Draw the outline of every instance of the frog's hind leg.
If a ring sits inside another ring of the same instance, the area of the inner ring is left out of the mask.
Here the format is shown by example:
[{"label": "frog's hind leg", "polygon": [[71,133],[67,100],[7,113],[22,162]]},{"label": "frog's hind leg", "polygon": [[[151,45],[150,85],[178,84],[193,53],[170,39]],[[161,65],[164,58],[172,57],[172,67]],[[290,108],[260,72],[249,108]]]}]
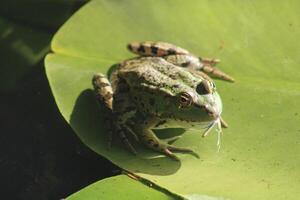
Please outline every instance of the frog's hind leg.
[{"label": "frog's hind leg", "polygon": [[156,42],[147,41],[143,42],[133,42],[128,44],[127,46],[128,50],[136,54],[143,56],[156,56],[161,57],[169,55],[182,54],[190,54],[188,51],[182,48],[176,46],[172,44],[163,42]]},{"label": "frog's hind leg", "polygon": [[209,75],[211,75],[217,78],[231,82],[234,82],[234,79],[230,76],[214,66],[220,62],[220,59],[212,58],[207,58],[199,57],[200,62],[203,63],[203,68],[202,66],[201,70]]},{"label": "frog's hind leg", "polygon": [[217,68],[212,66],[213,65],[208,64],[204,64],[202,68],[201,67],[201,71],[202,71],[207,74],[217,78],[231,82],[232,82],[236,81],[230,76],[223,72]]},{"label": "frog's hind leg", "polygon": [[189,55],[170,55],[164,56],[164,59],[169,62],[177,66],[178,66],[189,69],[189,70],[200,71],[213,76],[227,81],[234,82],[234,79],[230,76],[213,66],[219,62],[219,59],[199,58],[191,54],[187,54]]}]

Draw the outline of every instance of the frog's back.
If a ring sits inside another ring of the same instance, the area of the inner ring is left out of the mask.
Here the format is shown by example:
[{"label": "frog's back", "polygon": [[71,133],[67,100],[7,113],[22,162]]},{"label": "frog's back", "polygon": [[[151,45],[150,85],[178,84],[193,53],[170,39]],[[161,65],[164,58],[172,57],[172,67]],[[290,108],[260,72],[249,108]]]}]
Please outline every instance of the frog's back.
[{"label": "frog's back", "polygon": [[149,86],[165,88],[169,88],[172,90],[180,87],[194,87],[200,80],[185,69],[174,65],[159,57],[141,57],[125,61],[121,63],[119,67],[115,72],[112,78],[113,80],[117,80],[120,77],[124,79],[132,86],[139,86],[142,84],[146,84]]}]

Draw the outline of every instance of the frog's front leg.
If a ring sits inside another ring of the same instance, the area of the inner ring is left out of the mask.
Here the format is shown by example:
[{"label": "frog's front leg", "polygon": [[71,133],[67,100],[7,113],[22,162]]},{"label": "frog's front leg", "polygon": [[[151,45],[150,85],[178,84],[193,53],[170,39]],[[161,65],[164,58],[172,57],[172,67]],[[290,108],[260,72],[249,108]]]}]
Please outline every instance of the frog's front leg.
[{"label": "frog's front leg", "polygon": [[113,111],[114,121],[116,129],[116,131],[120,137],[122,141],[130,151],[134,154],[136,154],[136,151],[132,145],[127,137],[127,134],[131,134],[137,141],[137,137],[135,133],[131,130],[130,126],[128,126],[129,119],[133,117],[135,115],[136,111],[136,107],[130,96],[129,94],[128,96],[128,91],[130,90],[129,86],[126,82],[126,81],[120,78],[117,83],[115,91],[113,97],[113,107],[112,105]]},{"label": "frog's front leg", "polygon": [[102,73],[98,73],[93,76],[92,82],[94,89],[95,94],[97,99],[101,104],[104,103],[105,107],[112,111],[113,92],[112,89],[111,85],[108,79]]},{"label": "frog's front leg", "polygon": [[112,121],[112,109],[113,93],[111,85],[108,79],[102,73],[98,73],[93,76],[92,82],[92,86],[93,85],[96,98],[100,105],[104,105],[103,109],[104,115],[104,121],[105,123],[108,127],[108,146],[111,147],[112,140],[113,134],[113,129],[111,121]]},{"label": "frog's front leg", "polygon": [[130,132],[131,131],[127,126],[120,123],[117,123],[116,126],[116,130],[121,140],[132,153],[136,155],[137,153],[135,149],[132,145],[128,139],[127,135],[126,137],[126,132]]},{"label": "frog's front leg", "polygon": [[[108,144],[110,148],[112,140],[113,132],[116,131],[122,141],[132,153],[136,154],[135,150],[129,141],[127,137],[127,133],[131,133],[137,140],[137,136],[133,132],[126,124],[127,118],[131,117],[133,110],[127,109],[131,106],[130,101],[126,95],[124,95],[123,91],[127,90],[126,85],[120,82],[117,89],[118,94],[114,94],[110,83],[108,79],[102,73],[98,73],[93,76],[92,82],[94,89],[95,94],[98,101],[100,105],[104,105],[104,111],[105,117],[104,119],[105,123],[108,127]],[[116,105],[116,101],[121,101],[125,102],[124,107]]]},{"label": "frog's front leg", "polygon": [[186,148],[182,148],[171,145],[167,143],[165,143],[158,138],[151,129],[151,128],[155,127],[156,124],[159,123],[159,120],[153,117],[148,117],[150,118],[146,118],[143,122],[138,124],[135,129],[139,135],[140,140],[147,146],[152,149],[158,152],[160,152],[173,159],[174,160],[178,161],[180,160],[173,152],[189,153],[195,156],[195,157],[199,158],[198,154],[193,151],[193,150]]}]

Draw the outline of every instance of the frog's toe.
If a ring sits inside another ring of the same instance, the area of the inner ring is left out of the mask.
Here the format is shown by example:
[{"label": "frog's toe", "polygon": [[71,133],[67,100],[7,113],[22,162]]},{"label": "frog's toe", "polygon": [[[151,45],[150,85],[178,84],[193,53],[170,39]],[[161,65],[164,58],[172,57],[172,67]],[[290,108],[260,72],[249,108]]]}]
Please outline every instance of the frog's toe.
[{"label": "frog's toe", "polygon": [[137,151],[135,149],[127,139],[122,141],[124,142],[126,146],[131,152],[132,153],[135,155],[137,155]]},{"label": "frog's toe", "polygon": [[131,134],[135,140],[136,141],[138,142],[139,140],[138,136],[136,134],[129,126],[125,125],[124,126],[124,127],[127,133]]},{"label": "frog's toe", "polygon": [[225,73],[219,69],[209,64],[206,64],[200,69],[207,74],[219,79],[224,80],[230,82],[235,82],[234,78]]},{"label": "frog's toe", "polygon": [[163,150],[163,153],[167,156],[176,161],[180,161],[180,159],[173,153],[167,148]]},{"label": "frog's toe", "polygon": [[168,149],[175,152],[188,153],[196,157],[196,158],[200,158],[199,154],[198,154],[194,151],[191,149],[187,148],[177,147],[172,145],[168,145]]},{"label": "frog's toe", "polygon": [[137,155],[137,152],[128,139],[122,129],[119,129],[118,132],[119,135],[121,140],[122,140],[122,141],[126,146],[133,154]]}]

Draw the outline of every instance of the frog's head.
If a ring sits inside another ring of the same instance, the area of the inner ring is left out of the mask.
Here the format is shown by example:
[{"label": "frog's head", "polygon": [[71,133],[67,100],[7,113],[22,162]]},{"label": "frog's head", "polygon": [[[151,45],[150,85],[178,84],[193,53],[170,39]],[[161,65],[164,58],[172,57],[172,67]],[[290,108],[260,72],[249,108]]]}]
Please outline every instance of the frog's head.
[{"label": "frog's head", "polygon": [[218,120],[222,111],[222,105],[220,97],[216,91],[213,81],[203,80],[197,84],[196,87],[190,88],[183,91],[178,92],[178,94],[173,98],[174,102],[172,108],[172,117],[182,126],[195,126],[199,124],[202,124],[206,122],[212,122]]}]

